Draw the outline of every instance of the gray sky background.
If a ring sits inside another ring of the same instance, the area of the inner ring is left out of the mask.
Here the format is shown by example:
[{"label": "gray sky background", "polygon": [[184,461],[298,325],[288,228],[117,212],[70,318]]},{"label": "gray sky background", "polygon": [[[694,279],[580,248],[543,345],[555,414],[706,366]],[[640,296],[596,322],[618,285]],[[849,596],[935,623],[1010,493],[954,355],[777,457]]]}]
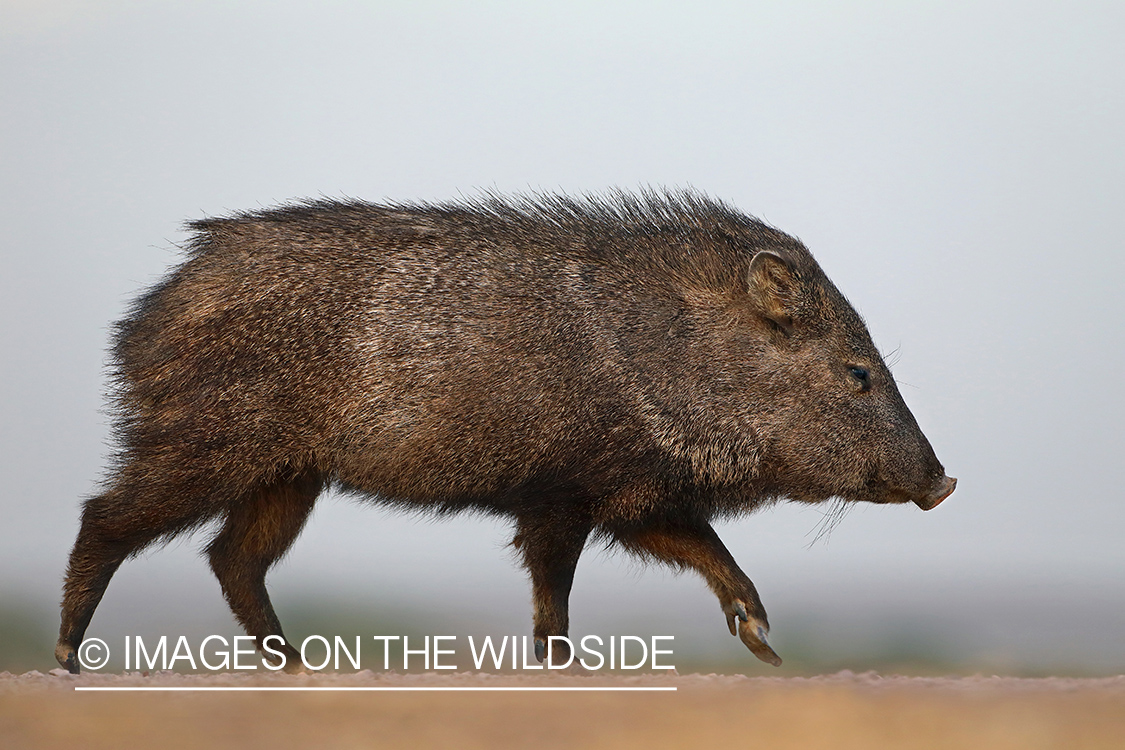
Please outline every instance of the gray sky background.
[{"label": "gray sky background", "polygon": [[[130,299],[175,263],[184,220],[310,196],[440,200],[485,189],[590,191],[646,185],[695,186],[800,237],[867,319],[877,344],[894,355],[903,392],[959,490],[931,514],[908,507],[857,507],[828,538],[810,545],[821,517],[815,509],[784,505],[719,529],[763,595],[777,634],[795,610],[834,624],[920,611],[967,633],[989,626],[1016,639],[1064,627],[1102,635],[1087,642],[1125,670],[1125,463],[1122,452],[1125,292],[1121,214],[1125,201],[1125,6],[1111,2],[622,3],[88,2],[0,1],[0,531],[0,600],[53,608],[83,497],[94,488],[106,453],[105,354],[110,328]],[[417,609],[448,625],[470,615],[502,632],[529,632],[528,588],[508,551],[505,524],[472,518],[433,523],[329,498],[270,582],[278,600],[311,592]],[[715,640],[729,637],[711,596],[697,579],[638,569],[623,558],[591,551],[578,568],[574,628],[593,633],[615,606],[645,613],[652,630],[701,627]],[[196,552],[198,538],[127,564],[114,581],[93,628],[128,628],[129,617],[164,617],[166,623],[226,615],[217,585]]]}]

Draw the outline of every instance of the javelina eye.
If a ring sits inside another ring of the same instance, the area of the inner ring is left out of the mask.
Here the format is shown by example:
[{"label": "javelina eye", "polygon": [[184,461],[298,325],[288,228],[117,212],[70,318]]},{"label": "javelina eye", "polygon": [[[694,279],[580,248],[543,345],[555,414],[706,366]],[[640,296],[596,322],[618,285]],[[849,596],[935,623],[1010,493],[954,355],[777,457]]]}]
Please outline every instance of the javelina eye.
[{"label": "javelina eye", "polygon": [[853,378],[857,380],[861,386],[861,390],[865,391],[869,390],[871,385],[870,381],[869,372],[866,368],[855,366],[849,369],[849,371]]}]

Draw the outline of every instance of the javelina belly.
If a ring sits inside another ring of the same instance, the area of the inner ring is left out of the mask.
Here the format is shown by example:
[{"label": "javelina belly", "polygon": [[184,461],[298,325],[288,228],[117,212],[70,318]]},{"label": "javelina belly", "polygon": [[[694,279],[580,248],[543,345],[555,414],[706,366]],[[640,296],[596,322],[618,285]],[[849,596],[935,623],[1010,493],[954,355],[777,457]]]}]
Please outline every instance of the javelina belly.
[{"label": "javelina belly", "polygon": [[[568,596],[577,560],[589,538],[598,537],[645,558],[700,572],[716,595],[731,629],[761,660],[781,663],[766,641],[768,621],[756,590],[709,525],[712,519],[740,514],[775,500],[911,502],[929,510],[954,489],[895,386],[862,321],[800,242],[717,201],[692,193],[578,199],[554,196],[427,205],[325,201],[196,222],[186,261],[137,301],[119,328],[114,351],[118,454],[101,493],[86,501],[66,580],[57,659],[78,672],[76,650],[110,579],[122,561],[153,543],[219,521],[206,553],[234,615],[261,647],[266,636],[284,636],[265,589],[265,573],[294,542],[322,490],[332,485],[379,503],[444,513],[473,509],[509,517],[533,586],[535,643],[540,659],[548,636],[568,634]],[[286,643],[281,650],[295,666],[298,653]]]}]

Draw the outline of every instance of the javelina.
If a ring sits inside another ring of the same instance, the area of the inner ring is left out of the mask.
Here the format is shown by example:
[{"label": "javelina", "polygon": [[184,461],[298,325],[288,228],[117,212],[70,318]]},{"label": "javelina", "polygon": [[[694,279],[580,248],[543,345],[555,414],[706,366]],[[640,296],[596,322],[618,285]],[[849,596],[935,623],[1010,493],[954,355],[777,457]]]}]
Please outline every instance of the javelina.
[{"label": "javelina", "polygon": [[[111,577],[122,562],[151,544],[220,519],[206,552],[233,613],[256,642],[283,633],[264,586],[266,572],[294,542],[321,491],[332,485],[375,502],[445,514],[472,509],[513,519],[516,546],[533,582],[535,650],[541,659],[546,637],[568,632],[568,599],[577,559],[592,536],[644,557],[700,573],[717,596],[731,630],[763,661],[781,663],[766,641],[769,622],[756,591],[709,524],[784,498],[813,504],[832,498],[933,507],[955,489],[900,395],[861,319],[799,241],[702,194],[649,192],[639,196],[486,198],[438,205],[322,201],[194,222],[187,260],[138,300],[118,327],[114,350],[118,452],[103,492],[87,500],[68,569],[56,657],[77,673],[76,650]],[[295,665],[297,652],[287,643],[282,650]]]}]

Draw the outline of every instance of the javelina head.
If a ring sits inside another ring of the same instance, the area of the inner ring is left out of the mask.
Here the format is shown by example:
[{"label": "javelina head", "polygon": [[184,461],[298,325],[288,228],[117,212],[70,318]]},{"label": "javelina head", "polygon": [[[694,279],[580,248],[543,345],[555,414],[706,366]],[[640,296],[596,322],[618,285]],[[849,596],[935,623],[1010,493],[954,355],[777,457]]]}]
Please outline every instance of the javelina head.
[{"label": "javelina head", "polygon": [[928,511],[954,491],[956,480],[948,477],[907,406],[860,316],[830,281],[801,244],[794,241],[786,246],[757,251],[748,268],[742,324],[751,328],[757,340],[750,375],[753,379],[751,420],[758,437],[761,476],[775,492],[799,501],[818,502],[833,497],[879,503],[913,503]]}]

